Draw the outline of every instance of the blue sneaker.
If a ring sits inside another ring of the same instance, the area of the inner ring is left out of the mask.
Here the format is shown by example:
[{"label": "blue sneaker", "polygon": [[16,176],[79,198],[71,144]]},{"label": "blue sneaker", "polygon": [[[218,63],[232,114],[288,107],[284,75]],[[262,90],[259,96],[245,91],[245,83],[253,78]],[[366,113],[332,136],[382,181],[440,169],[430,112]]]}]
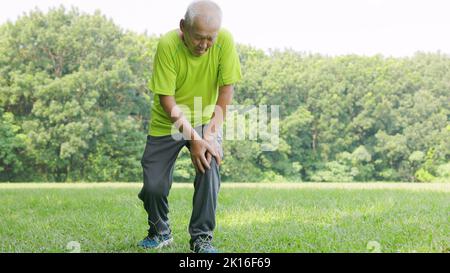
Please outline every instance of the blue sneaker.
[{"label": "blue sneaker", "polygon": [[218,250],[212,246],[211,242],[211,238],[207,237],[198,237],[191,245],[190,249],[195,253],[218,253]]},{"label": "blue sneaker", "polygon": [[166,234],[168,235],[156,235],[152,237],[148,236],[139,242],[138,242],[137,246],[147,249],[147,248],[158,249],[162,248],[163,247],[168,246],[173,243],[173,238],[171,234]]}]

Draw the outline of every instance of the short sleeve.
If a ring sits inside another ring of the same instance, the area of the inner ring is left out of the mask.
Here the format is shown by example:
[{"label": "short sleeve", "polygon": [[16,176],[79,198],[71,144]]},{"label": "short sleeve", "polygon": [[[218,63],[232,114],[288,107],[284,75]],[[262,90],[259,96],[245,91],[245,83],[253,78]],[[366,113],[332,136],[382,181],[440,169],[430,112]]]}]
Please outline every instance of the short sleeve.
[{"label": "short sleeve", "polygon": [[226,30],[224,30],[224,36],[223,41],[221,45],[221,50],[219,68],[219,76],[218,78],[219,82],[219,86],[229,85],[238,82],[242,78],[240,62],[239,58],[232,35]]},{"label": "short sleeve", "polygon": [[150,90],[155,94],[166,95],[174,95],[176,87],[176,72],[173,57],[171,53],[170,46],[164,39],[163,36],[158,43],[157,50],[154,58],[153,71],[151,79],[149,85]]}]

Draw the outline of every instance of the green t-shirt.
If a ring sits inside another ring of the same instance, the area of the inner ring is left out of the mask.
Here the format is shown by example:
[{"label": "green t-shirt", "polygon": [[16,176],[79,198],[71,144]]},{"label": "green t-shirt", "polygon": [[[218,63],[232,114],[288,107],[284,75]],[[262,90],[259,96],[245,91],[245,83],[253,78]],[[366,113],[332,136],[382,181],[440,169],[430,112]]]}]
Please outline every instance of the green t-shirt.
[{"label": "green t-shirt", "polygon": [[[218,90],[220,86],[233,84],[241,79],[241,71],[239,59],[231,33],[225,29],[221,29],[213,46],[204,54],[198,57],[192,55],[187,48],[176,30],[171,31],[160,38],[154,60],[153,73],[149,85],[150,90],[154,93],[151,118],[149,129],[149,136],[165,136],[171,134],[173,124],[169,116],[160,105],[159,95],[172,95],[193,127],[209,123],[218,97]],[[194,97],[196,102],[196,113],[194,113]],[[200,103],[202,110],[198,111]]]}]

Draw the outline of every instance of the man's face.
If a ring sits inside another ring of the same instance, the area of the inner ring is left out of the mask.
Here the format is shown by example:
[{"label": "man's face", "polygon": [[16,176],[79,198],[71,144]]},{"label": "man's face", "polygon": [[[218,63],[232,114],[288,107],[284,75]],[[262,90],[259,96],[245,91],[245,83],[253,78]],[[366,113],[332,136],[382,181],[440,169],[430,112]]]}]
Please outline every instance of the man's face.
[{"label": "man's face", "polygon": [[203,20],[195,18],[192,26],[190,26],[183,20],[181,21],[180,26],[182,33],[183,31],[184,41],[191,54],[195,56],[200,56],[206,53],[208,50],[214,43],[217,37],[220,26],[219,24],[208,24]]}]

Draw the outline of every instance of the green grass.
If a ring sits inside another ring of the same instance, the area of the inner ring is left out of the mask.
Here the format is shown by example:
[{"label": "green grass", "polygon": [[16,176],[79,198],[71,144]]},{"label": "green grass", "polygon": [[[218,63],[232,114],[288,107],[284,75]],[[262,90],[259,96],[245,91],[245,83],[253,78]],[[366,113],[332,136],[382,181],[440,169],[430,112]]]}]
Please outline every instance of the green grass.
[{"label": "green grass", "polygon": [[[334,184],[301,183],[293,184],[223,184],[220,192],[214,243],[221,252],[369,252],[368,243],[372,241],[379,243],[381,252],[450,252],[450,184],[408,184],[368,183]],[[134,245],[144,237],[147,229],[146,215],[141,202],[137,197],[141,184],[117,184],[0,184],[0,252],[70,252],[66,245],[72,241],[80,242],[81,252],[156,252],[151,250],[142,250]],[[169,197],[171,224],[175,241],[173,246],[159,252],[189,252],[187,228],[191,211],[191,203],[193,190],[191,184],[174,184]]]}]

